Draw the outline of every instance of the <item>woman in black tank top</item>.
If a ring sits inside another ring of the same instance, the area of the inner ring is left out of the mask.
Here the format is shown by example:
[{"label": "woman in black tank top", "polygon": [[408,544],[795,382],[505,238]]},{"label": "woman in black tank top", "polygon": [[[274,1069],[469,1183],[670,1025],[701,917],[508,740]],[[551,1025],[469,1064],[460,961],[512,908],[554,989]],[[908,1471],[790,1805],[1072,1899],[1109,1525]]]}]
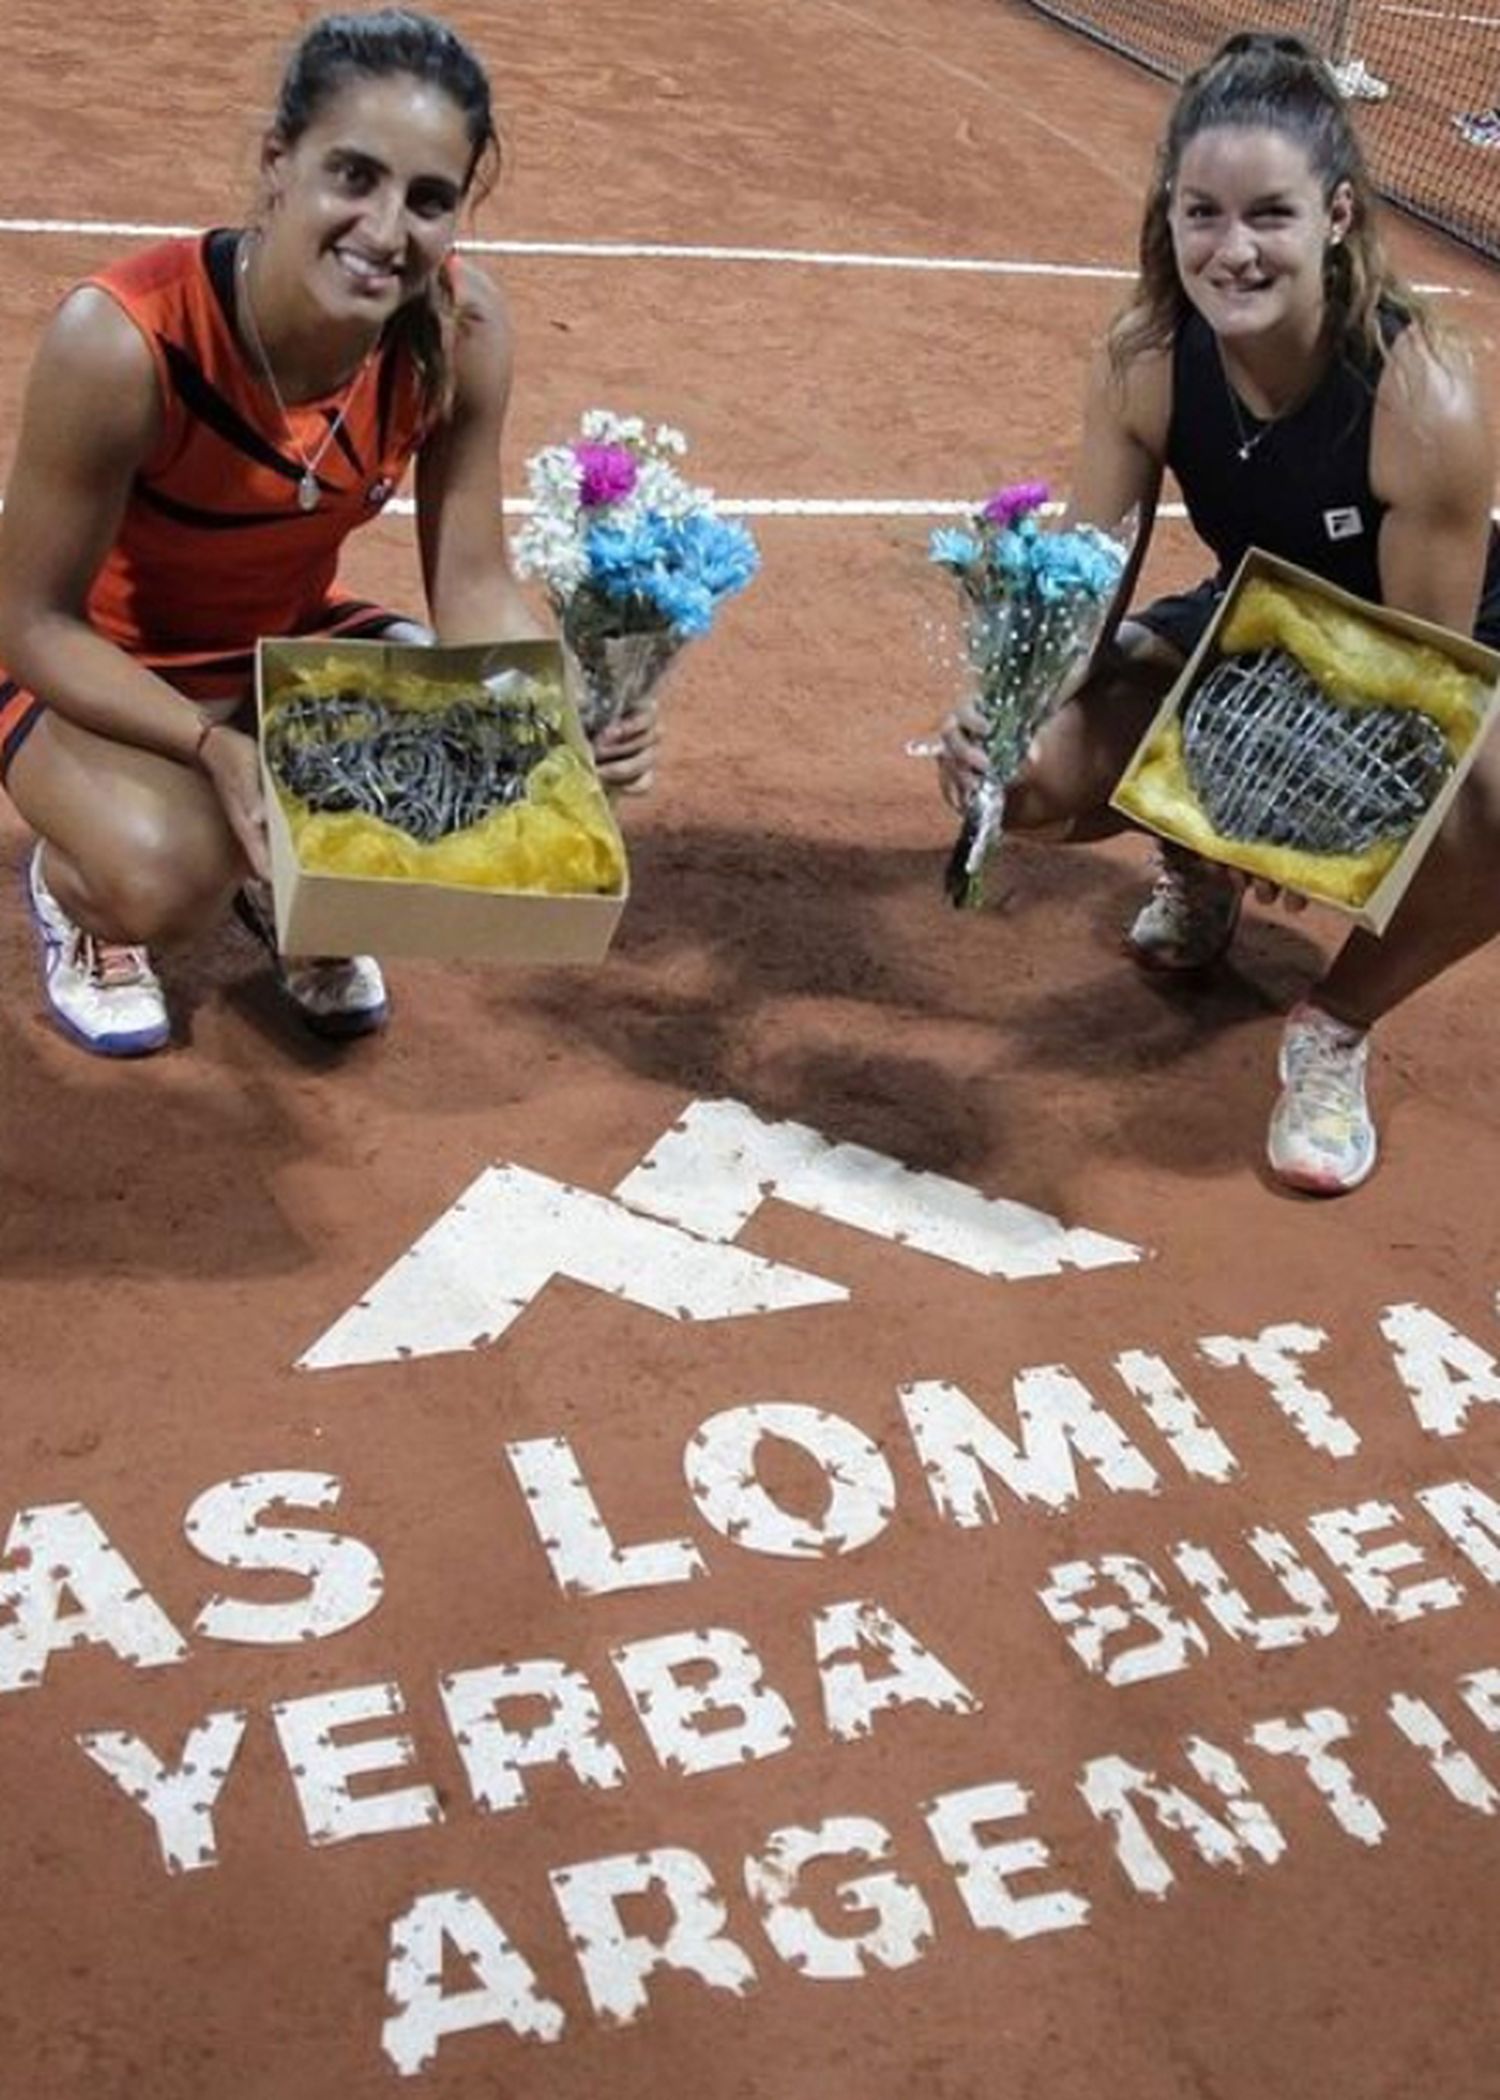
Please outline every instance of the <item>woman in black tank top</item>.
[{"label": "woman in black tank top", "polygon": [[[1373,193],[1341,94],[1325,63],[1298,38],[1236,35],[1183,87],[1166,130],[1144,214],[1137,285],[1102,346],[1091,378],[1071,517],[1108,524],[1136,510],[1142,522],[1120,606],[1139,572],[1164,477],[1171,470],[1213,569],[1194,590],[1142,606],[1121,622],[1081,693],[1050,722],[1006,798],[1007,828],[1052,839],[1093,840],[1125,827],[1108,798],[1155,710],[1199,638],[1244,550],[1258,545],[1363,596],[1500,646],[1500,539],[1491,520],[1496,457],[1467,354],[1388,264],[1376,227]],[[1378,1141],[1364,1091],[1370,1027],[1424,984],[1500,932],[1500,742],[1489,740],[1383,938],[1357,930],[1285,1023],[1267,1151],[1272,1171],[1288,1186],[1331,1195],[1356,1187],[1374,1169]],[[1157,885],[1127,935],[1127,951],[1145,969],[1200,972],[1225,954],[1239,919],[1244,883],[1239,874],[1167,847]],[[966,704],[944,724],[943,791],[959,805],[986,767],[978,715]]]}]

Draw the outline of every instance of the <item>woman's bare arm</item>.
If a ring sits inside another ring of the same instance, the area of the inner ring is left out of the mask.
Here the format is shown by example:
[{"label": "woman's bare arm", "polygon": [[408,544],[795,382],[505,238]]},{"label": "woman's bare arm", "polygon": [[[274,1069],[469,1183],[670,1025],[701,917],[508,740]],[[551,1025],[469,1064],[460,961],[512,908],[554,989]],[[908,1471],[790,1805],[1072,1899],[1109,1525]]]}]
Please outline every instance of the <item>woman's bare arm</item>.
[{"label": "woman's bare arm", "polygon": [[107,293],[86,286],[64,300],[43,335],[28,382],[18,444],[0,525],[0,658],[12,676],[44,697],[58,713],[102,735],[186,761],[193,756],[202,720],[195,706],[91,628],[84,614],[89,587],[117,534],[133,478],[154,447],[162,413],[151,355],[134,326]]},{"label": "woman's bare arm", "polygon": [[1383,600],[1392,607],[1465,634],[1471,631],[1479,600],[1488,549],[1496,473],[1495,442],[1471,366],[1462,351],[1434,352],[1411,327],[1394,344],[1379,386],[1371,445],[1371,485],[1388,507],[1381,528],[1378,556]]}]

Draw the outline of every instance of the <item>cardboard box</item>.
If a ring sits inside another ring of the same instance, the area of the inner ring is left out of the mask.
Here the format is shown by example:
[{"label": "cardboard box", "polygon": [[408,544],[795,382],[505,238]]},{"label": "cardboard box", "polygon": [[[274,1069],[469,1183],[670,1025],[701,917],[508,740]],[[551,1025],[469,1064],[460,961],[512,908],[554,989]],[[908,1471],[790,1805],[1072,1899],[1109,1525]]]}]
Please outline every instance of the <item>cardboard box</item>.
[{"label": "cardboard box", "polygon": [[[393,676],[408,675],[435,682],[473,683],[512,668],[555,688],[564,738],[593,763],[565,684],[561,649],[548,641],[450,648],[320,638],[261,640],[257,652],[256,691],[277,935],[283,953],[422,957],[546,965],[598,963],[606,955],[628,897],[628,870],[618,894],[556,894],[330,872],[302,865],[280,791],[265,760],[264,730],[280,699],[299,677],[332,664],[357,666],[360,682],[379,692]],[[605,800],[608,826],[618,842],[618,828]],[[622,842],[619,865],[627,869]]]},{"label": "cardboard box", "polygon": [[1254,875],[1260,872],[1249,843],[1217,835],[1211,850],[1196,836],[1177,829],[1139,801],[1141,776],[1164,730],[1178,718],[1201,681],[1225,656],[1219,639],[1245,587],[1257,577],[1311,594],[1376,628],[1438,651],[1479,682],[1480,724],[1386,870],[1358,905],[1309,881],[1285,881],[1281,885],[1329,906],[1376,933],[1383,932],[1411,881],[1500,708],[1500,652],[1422,620],[1366,602],[1300,568],[1253,547],[1244,556],[1207,631],[1161,705],[1111,797],[1111,806],[1142,826]]}]

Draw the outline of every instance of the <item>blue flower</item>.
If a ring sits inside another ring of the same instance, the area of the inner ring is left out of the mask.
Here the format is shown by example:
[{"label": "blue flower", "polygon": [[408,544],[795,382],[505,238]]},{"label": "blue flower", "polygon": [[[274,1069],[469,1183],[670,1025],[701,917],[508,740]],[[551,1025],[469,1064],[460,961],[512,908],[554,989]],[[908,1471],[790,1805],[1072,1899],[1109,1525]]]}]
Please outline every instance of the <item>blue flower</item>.
[{"label": "blue flower", "polygon": [[964,572],[981,556],[981,543],[974,534],[960,529],[942,527],[932,530],[929,541],[929,559],[956,572]]},{"label": "blue flower", "polygon": [[1093,602],[1111,596],[1118,583],[1123,566],[1120,549],[1101,546],[1098,537],[1082,529],[1048,534],[1033,534],[1023,549],[1004,549],[997,543],[997,566],[1009,581],[1028,583],[1043,602],[1051,605],[1072,598]]},{"label": "blue flower", "polygon": [[744,589],[759,569],[759,552],[752,535],[744,525],[694,513],[680,523],[678,530],[678,554],[685,567],[692,571],[715,601]]},{"label": "blue flower", "polygon": [[684,572],[664,569],[651,577],[647,594],[675,631],[685,637],[699,636],[708,632],[712,623],[714,603],[712,594],[699,580]]},{"label": "blue flower", "polygon": [[717,601],[742,590],[759,570],[759,552],[748,528],[699,512],[677,520],[648,511],[633,528],[597,525],[584,538],[591,581],[604,597],[617,602],[632,598],[644,600],[684,639],[709,632]]},{"label": "blue flower", "polygon": [[994,574],[1014,585],[1025,584],[1034,572],[1036,536],[1035,531],[1026,529],[1028,520],[1019,525],[1004,529],[993,535],[986,549],[989,567]]},{"label": "blue flower", "polygon": [[591,578],[607,596],[628,597],[636,590],[641,572],[649,569],[654,559],[654,551],[646,531],[603,525],[591,527],[585,536],[585,549]]}]

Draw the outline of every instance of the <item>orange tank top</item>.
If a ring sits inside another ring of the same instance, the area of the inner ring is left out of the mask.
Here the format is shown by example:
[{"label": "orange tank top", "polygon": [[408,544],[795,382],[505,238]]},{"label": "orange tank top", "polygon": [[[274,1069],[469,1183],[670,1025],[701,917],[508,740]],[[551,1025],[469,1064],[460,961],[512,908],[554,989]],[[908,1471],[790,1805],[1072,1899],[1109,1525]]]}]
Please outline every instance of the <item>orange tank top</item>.
[{"label": "orange tank top", "polygon": [[[395,491],[423,435],[418,379],[403,348],[382,347],[352,389],[290,408],[291,438],[269,390],[242,353],[233,324],[236,233],[219,231],[153,245],[88,279],[117,302],[139,330],[155,361],[162,402],[160,441],[135,478],[116,539],[87,595],[87,618],[100,634],[184,688],[212,685],[212,662],[251,649],[258,638],[310,631],[326,616],[341,545],[352,529],[376,516]],[[311,512],[298,506],[303,459],[315,456],[346,397],[345,418],[318,463],[319,503]]]}]

